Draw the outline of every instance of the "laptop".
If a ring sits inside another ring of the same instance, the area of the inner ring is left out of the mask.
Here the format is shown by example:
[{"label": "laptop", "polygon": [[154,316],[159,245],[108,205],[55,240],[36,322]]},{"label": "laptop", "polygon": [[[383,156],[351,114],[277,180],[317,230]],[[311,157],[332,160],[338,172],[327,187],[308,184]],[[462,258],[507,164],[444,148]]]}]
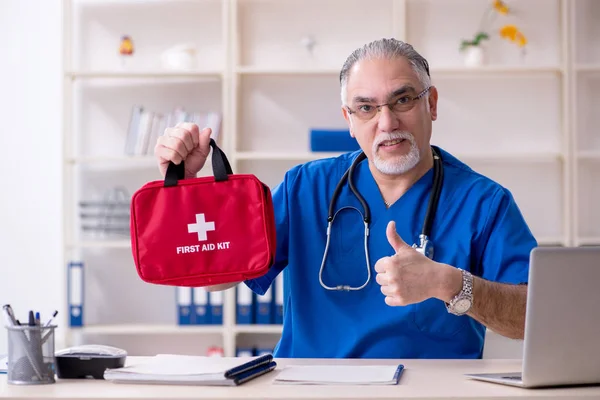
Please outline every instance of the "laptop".
[{"label": "laptop", "polygon": [[471,379],[528,388],[584,385],[589,384],[600,384],[600,246],[598,247],[537,247],[531,251],[524,341],[522,371],[514,371],[505,373],[465,374]]}]

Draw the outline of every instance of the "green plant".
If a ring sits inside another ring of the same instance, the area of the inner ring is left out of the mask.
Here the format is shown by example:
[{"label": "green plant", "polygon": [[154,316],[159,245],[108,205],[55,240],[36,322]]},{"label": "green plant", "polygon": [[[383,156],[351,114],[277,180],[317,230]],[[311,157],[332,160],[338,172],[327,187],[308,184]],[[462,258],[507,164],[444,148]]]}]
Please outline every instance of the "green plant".
[{"label": "green plant", "polygon": [[[480,46],[483,40],[490,40],[490,34],[488,34],[495,20],[498,16],[505,16],[513,13],[504,0],[492,0],[484,13],[478,29],[473,39],[471,40],[461,40],[460,50],[463,51],[469,47],[473,47]],[[514,25],[504,25],[499,31],[501,37],[509,40],[519,45],[519,47],[523,47],[526,45],[527,41],[523,33]]]},{"label": "green plant", "polygon": [[460,50],[463,51],[470,46],[479,46],[483,40],[487,40],[489,39],[489,35],[487,33],[483,32],[478,32],[475,36],[473,40],[463,40],[461,43]]}]

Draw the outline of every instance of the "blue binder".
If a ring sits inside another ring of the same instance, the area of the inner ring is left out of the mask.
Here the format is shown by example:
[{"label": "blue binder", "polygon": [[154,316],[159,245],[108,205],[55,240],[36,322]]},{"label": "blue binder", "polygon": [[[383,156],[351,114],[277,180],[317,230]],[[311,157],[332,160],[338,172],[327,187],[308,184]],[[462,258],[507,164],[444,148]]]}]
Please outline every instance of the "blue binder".
[{"label": "blue binder", "polygon": [[238,347],[236,350],[236,356],[239,357],[250,357],[254,356],[254,349],[250,347]]},{"label": "blue binder", "polygon": [[217,291],[215,292],[210,292],[208,297],[210,310],[210,323],[214,325],[222,325],[223,321],[223,291]]},{"label": "blue binder", "polygon": [[236,293],[237,297],[236,304],[236,308],[237,324],[254,324],[253,291],[244,284],[241,284],[236,286]]},{"label": "blue binder", "polygon": [[257,300],[256,309],[256,324],[273,324],[272,314],[273,316],[272,307],[273,304],[272,299],[273,285],[261,296],[256,296],[256,302]]},{"label": "blue binder", "polygon": [[208,307],[208,293],[205,288],[201,287],[197,288],[193,288],[193,293],[192,300],[194,305],[193,310],[194,318],[193,323],[202,325],[203,324],[210,324],[210,311]]},{"label": "blue binder", "polygon": [[68,277],[67,282],[69,313],[69,325],[72,327],[79,327],[83,326],[84,300],[84,272],[83,268],[84,266],[83,262],[70,262],[68,266]]},{"label": "blue binder", "polygon": [[193,303],[193,288],[185,287],[176,287],[176,296],[178,320],[178,325],[189,325],[194,323],[194,315],[192,307]]},{"label": "blue binder", "polygon": [[310,142],[311,150],[315,152],[323,151],[328,152],[342,152],[360,150],[357,140],[350,136],[350,133],[348,129],[311,129],[310,134]]}]

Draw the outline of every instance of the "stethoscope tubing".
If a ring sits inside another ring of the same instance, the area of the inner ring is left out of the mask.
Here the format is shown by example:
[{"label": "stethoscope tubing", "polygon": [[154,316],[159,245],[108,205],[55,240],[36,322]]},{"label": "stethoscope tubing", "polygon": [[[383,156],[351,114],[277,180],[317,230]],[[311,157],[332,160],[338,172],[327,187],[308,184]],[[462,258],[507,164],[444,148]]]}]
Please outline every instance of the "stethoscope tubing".
[{"label": "stethoscope tubing", "polygon": [[[361,152],[356,158],[337,184],[330,202],[328,212],[328,222],[326,234],[327,238],[325,248],[319,273],[319,281],[322,287],[328,290],[337,291],[355,291],[363,289],[369,282],[371,278],[371,268],[368,247],[369,226],[371,219],[370,209],[366,201],[354,185],[353,174],[357,165],[366,158],[365,152]],[[355,287],[348,285],[327,286],[324,282],[322,276],[328,253],[330,244],[331,230],[333,222],[338,213],[345,208],[350,208],[355,210],[361,215],[364,225],[364,246],[367,269],[367,279],[361,286]],[[432,257],[433,252],[433,246],[429,241],[430,234],[440,197],[443,181],[443,169],[441,157],[432,146],[432,151],[434,159],[434,173],[432,190],[429,198],[428,205],[421,233],[419,237],[420,241],[419,249],[423,252],[426,244],[429,249]],[[363,213],[355,207],[348,206],[340,208],[337,212],[334,213],[335,204],[346,181],[350,189],[359,201],[363,209]]]}]

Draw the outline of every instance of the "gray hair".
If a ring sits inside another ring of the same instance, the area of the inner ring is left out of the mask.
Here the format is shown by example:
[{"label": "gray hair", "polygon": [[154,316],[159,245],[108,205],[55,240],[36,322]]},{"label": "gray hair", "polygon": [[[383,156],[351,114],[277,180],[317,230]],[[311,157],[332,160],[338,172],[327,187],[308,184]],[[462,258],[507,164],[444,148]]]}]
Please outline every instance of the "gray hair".
[{"label": "gray hair", "polygon": [[365,59],[374,58],[390,58],[402,57],[406,58],[413,68],[420,82],[425,88],[431,85],[428,62],[409,44],[399,40],[391,38],[383,38],[369,43],[355,50],[346,60],[342,67],[340,74],[341,95],[342,105],[346,100],[346,86],[349,76],[349,72],[355,63]]}]

